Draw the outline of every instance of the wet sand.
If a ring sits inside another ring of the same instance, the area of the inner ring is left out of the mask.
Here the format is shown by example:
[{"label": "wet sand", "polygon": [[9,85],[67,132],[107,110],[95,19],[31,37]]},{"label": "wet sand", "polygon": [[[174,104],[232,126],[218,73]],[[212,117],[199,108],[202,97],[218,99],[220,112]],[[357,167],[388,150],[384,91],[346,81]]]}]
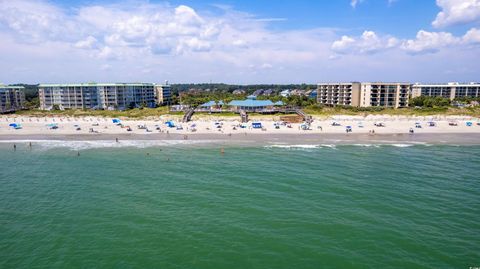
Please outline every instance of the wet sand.
[{"label": "wet sand", "polygon": [[43,134],[23,135],[19,134],[13,135],[0,135],[0,141],[4,143],[15,141],[20,142],[25,142],[34,141],[39,144],[43,141],[57,140],[62,141],[109,141],[116,142],[117,138],[119,142],[126,141],[195,141],[209,143],[216,143],[238,145],[247,144],[356,144],[384,144],[407,143],[449,144],[470,145],[480,145],[480,133],[434,133],[412,134],[363,134],[359,133],[339,134],[242,134],[201,134],[203,133],[185,135],[179,134],[154,133],[150,135],[136,134],[89,134],[67,135]]}]

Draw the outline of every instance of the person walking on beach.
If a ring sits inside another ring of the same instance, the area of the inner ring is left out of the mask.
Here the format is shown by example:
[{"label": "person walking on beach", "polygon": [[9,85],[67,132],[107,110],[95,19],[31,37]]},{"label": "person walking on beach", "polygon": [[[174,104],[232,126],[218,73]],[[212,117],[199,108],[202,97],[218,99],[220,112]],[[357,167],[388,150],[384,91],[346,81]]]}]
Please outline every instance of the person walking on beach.
[{"label": "person walking on beach", "polygon": [[16,144],[14,144],[13,147],[14,151],[16,151]]},{"label": "person walking on beach", "polygon": [[120,142],[119,141],[118,137],[117,139],[116,137],[116,143]]}]

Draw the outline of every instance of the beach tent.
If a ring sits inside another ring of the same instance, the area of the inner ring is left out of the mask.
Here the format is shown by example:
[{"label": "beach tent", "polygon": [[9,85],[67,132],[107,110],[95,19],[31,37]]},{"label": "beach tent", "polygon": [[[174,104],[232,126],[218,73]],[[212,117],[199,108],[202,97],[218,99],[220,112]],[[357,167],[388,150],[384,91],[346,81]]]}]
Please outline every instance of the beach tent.
[{"label": "beach tent", "polygon": [[120,120],[118,119],[112,119],[112,122],[115,123],[120,123]]},{"label": "beach tent", "polygon": [[12,124],[9,124],[9,126],[15,129],[22,129],[22,128],[21,124],[14,123],[10,123]]},{"label": "beach tent", "polygon": [[164,123],[168,126],[167,127],[171,128],[175,127],[175,125],[173,121],[168,121]]},{"label": "beach tent", "polygon": [[255,129],[259,128],[262,128],[262,124],[259,122],[253,122],[252,124],[252,128],[257,128]]},{"label": "beach tent", "polygon": [[52,124],[47,124],[47,127],[50,129],[58,129],[58,124],[56,123],[50,123]]}]

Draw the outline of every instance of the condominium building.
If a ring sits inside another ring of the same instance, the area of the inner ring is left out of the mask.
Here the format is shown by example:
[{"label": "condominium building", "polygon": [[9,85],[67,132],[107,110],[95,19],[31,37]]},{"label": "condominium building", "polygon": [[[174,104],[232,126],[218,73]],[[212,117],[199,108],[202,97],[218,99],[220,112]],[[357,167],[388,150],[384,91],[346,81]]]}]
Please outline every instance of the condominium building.
[{"label": "condominium building", "polygon": [[322,104],[334,106],[340,105],[345,106],[360,106],[360,83],[356,82],[351,83],[328,83],[318,84],[317,93],[317,101]]},{"label": "condominium building", "polygon": [[373,82],[353,82],[351,83],[326,83],[318,84],[317,93],[317,101],[322,104],[333,106],[343,105],[347,106],[364,107],[385,107],[400,108],[408,106],[408,102],[411,85],[407,83],[395,83]]},{"label": "condominium building", "polygon": [[172,101],[171,88],[167,81],[162,85],[157,84],[155,85],[156,101],[158,105],[167,105],[171,104]]},{"label": "condominium building", "polygon": [[142,106],[155,107],[155,90],[154,84],[147,83],[82,83],[80,84],[40,84],[39,89],[40,109],[49,110],[56,106],[60,109],[97,109],[120,110]]},{"label": "condominium building", "polygon": [[411,89],[411,84],[407,83],[393,83],[374,82],[370,83],[361,83],[361,96],[360,107],[384,107],[399,108],[408,107],[408,103]]},{"label": "condominium building", "polygon": [[480,97],[480,83],[476,83],[462,84],[455,82],[445,84],[421,84],[417,83],[412,86],[412,97],[425,96],[437,97],[438,96],[446,98],[453,100],[456,98],[467,97]]},{"label": "condominium building", "polygon": [[13,112],[19,110],[24,109],[25,99],[24,86],[10,86],[0,85],[0,113],[4,113]]}]

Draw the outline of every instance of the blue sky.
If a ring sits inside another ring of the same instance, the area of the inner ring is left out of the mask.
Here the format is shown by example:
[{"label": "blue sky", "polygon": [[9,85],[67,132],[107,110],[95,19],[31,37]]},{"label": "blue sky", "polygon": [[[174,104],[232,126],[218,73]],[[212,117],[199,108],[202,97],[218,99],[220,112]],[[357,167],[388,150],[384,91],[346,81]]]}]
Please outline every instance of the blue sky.
[{"label": "blue sky", "polygon": [[232,1],[169,1],[127,0],[123,1],[89,0],[83,1],[63,0],[0,0],[0,59],[3,64],[0,71],[0,83],[79,82],[89,81],[106,82],[131,82],[135,81],[158,82],[165,80],[177,82],[274,83],[311,83],[335,81],[398,81],[421,82],[480,81],[480,0],[364,0]]}]

